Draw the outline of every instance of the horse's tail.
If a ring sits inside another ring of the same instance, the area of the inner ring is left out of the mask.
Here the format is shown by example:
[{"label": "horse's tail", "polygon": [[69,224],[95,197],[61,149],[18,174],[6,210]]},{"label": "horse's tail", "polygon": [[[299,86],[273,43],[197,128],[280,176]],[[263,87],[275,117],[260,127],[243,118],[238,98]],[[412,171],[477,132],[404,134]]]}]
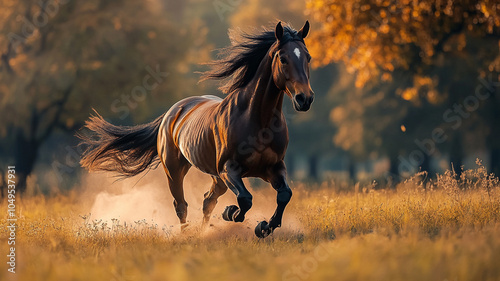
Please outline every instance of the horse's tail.
[{"label": "horse's tail", "polygon": [[164,114],[153,121],[146,124],[134,126],[116,126],[106,121],[96,112],[96,116],[91,116],[90,120],[86,121],[85,126],[93,132],[89,135],[78,134],[82,141],[80,145],[86,146],[80,162],[81,166],[86,168],[90,171],[97,170],[118,172],[124,177],[130,177],[138,174],[149,168],[158,166],[159,161],[157,147],[157,141],[158,131],[163,118]]}]

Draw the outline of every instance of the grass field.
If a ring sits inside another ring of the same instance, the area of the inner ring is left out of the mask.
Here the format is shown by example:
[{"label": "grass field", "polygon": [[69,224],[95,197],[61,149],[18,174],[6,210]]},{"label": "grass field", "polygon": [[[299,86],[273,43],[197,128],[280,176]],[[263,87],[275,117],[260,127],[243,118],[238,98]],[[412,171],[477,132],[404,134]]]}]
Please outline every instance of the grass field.
[{"label": "grass field", "polygon": [[[19,219],[16,234],[16,274],[7,272],[8,237],[6,212],[2,211],[0,250],[4,261],[0,264],[1,280],[295,280],[500,280],[500,190],[498,181],[479,166],[477,170],[467,171],[458,179],[449,172],[423,185],[418,176],[398,186],[397,190],[385,189],[374,190],[372,186],[343,188],[329,182],[315,186],[293,183],[294,195],[285,215],[283,228],[276,231],[274,235],[265,239],[259,239],[254,236],[253,229],[259,219],[270,216],[274,207],[274,194],[268,190],[256,191],[255,204],[246,222],[238,224],[221,221],[220,212],[226,204],[222,199],[214,214],[213,225],[204,229],[195,220],[184,233],[179,233],[178,226],[158,226],[145,220],[128,223],[116,220],[96,221],[87,213],[95,200],[83,200],[85,192],[79,190],[51,197],[35,196],[17,202]],[[4,199],[0,210],[8,209]],[[234,196],[227,193],[228,201]]]}]

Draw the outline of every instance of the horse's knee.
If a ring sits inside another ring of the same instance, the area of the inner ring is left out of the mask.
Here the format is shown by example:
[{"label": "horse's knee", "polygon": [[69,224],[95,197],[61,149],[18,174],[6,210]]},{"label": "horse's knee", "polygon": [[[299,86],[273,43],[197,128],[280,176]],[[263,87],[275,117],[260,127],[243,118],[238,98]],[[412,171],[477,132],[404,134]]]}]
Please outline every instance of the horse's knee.
[{"label": "horse's knee", "polygon": [[285,188],[283,189],[278,191],[277,198],[278,205],[279,204],[286,204],[291,200],[292,194],[292,190],[289,188]]},{"label": "horse's knee", "polygon": [[238,204],[241,211],[245,212],[249,210],[252,206],[252,200],[253,198],[251,194],[246,194],[237,197]]},{"label": "horse's knee", "polygon": [[217,202],[217,199],[208,197],[204,199],[203,204],[203,212],[204,214],[211,213],[215,206]]}]

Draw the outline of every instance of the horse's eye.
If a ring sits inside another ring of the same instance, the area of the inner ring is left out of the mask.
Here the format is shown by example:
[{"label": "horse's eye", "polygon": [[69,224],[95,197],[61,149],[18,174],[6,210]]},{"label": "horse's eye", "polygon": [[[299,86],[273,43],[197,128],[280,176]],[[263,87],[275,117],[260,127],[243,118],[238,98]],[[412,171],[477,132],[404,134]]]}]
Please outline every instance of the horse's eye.
[{"label": "horse's eye", "polygon": [[285,58],[282,56],[279,57],[281,63],[283,64],[287,64],[287,62],[286,58]]}]

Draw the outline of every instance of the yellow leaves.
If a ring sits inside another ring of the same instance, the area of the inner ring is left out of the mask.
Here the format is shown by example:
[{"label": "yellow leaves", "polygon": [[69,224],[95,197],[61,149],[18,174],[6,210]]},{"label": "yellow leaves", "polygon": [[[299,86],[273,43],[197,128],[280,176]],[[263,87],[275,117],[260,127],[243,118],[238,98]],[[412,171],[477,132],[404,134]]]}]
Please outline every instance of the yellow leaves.
[{"label": "yellow leaves", "polygon": [[385,34],[389,33],[390,29],[389,25],[387,24],[383,24],[379,27],[379,31],[384,34]]},{"label": "yellow leaves", "polygon": [[68,118],[66,121],[66,125],[68,128],[71,127],[75,124],[75,122],[74,118]]},{"label": "yellow leaves", "polygon": [[467,43],[466,35],[464,33],[460,33],[462,34],[458,35],[457,42],[458,40],[457,49],[460,51],[464,49],[466,47]]},{"label": "yellow leaves", "polygon": [[354,30],[354,26],[350,24],[346,24],[345,23],[344,28],[346,32],[350,32]]},{"label": "yellow leaves", "polygon": [[405,125],[401,125],[400,128],[402,132],[406,132],[406,128]]},{"label": "yellow leaves", "polygon": [[381,78],[383,82],[387,82],[392,81],[392,75],[389,73],[385,72],[384,74],[383,72],[382,78]]},{"label": "yellow leaves", "polygon": [[347,114],[346,109],[342,107],[335,107],[330,113],[330,119],[334,122],[340,122],[346,118]]},{"label": "yellow leaves", "polygon": [[90,68],[90,69],[95,70],[101,68],[102,64],[102,62],[100,61],[93,61],[92,63],[91,61]]},{"label": "yellow leaves", "polygon": [[370,10],[370,5],[366,4],[364,6],[363,4],[360,8],[360,9],[362,12],[366,12],[366,11]]},{"label": "yellow leaves", "polygon": [[55,73],[58,69],[59,68],[57,64],[56,65],[55,63],[50,66],[50,71],[51,73]]},{"label": "yellow leaves", "polygon": [[483,2],[478,5],[480,5],[480,9],[479,10],[483,13],[485,17],[489,17],[490,15],[489,11],[484,2]]},{"label": "yellow leaves", "polygon": [[64,68],[67,70],[75,70],[76,68],[76,67],[73,61],[68,61],[67,63],[66,61]]},{"label": "yellow leaves", "polygon": [[[353,120],[355,121],[349,122],[349,126],[343,126],[339,127],[337,134],[333,138],[334,143],[342,147],[343,149],[347,150],[351,149],[354,145],[359,144],[362,140],[364,131],[362,122],[359,120]],[[356,134],[351,133],[356,131]]]},{"label": "yellow leaves", "polygon": [[186,73],[190,70],[190,66],[189,63],[183,62],[179,62],[177,65],[176,69],[181,73]]},{"label": "yellow leaves", "polygon": [[[436,62],[437,57],[436,50],[440,52],[450,50],[450,46],[455,50],[464,51],[467,45],[467,41],[471,39],[462,34],[451,38],[446,36],[460,21],[473,32],[468,34],[482,34],[495,31],[495,26],[500,27],[500,9],[496,1],[484,0],[478,0],[477,8],[461,0],[444,0],[438,3],[432,1],[402,0],[395,1],[385,0],[344,1],[338,0],[320,1],[326,5],[307,11],[312,15],[319,15],[318,19],[323,20],[319,29],[313,32],[310,40],[312,45],[316,45],[315,59],[318,66],[339,61],[346,63],[347,71],[357,73],[357,86],[362,86],[370,79],[377,79],[386,72],[392,72],[399,68],[409,68],[414,62],[412,57],[420,56],[419,65],[432,64]],[[411,92],[407,92],[404,97],[411,100]],[[389,79],[390,75],[385,75],[382,80]],[[428,99],[433,100],[435,95],[430,95]],[[439,49],[435,49],[438,44],[443,46]],[[443,40],[454,43],[448,45]],[[312,0],[308,3],[320,2]]]},{"label": "yellow leaves", "polygon": [[157,36],[156,32],[152,31],[149,31],[147,34],[148,38],[153,39],[157,37]]},{"label": "yellow leaves", "polygon": [[420,87],[423,86],[428,86],[433,84],[433,80],[430,77],[426,76],[416,76],[414,79],[414,83],[415,85]]},{"label": "yellow leaves", "polygon": [[402,99],[413,102],[413,103],[418,104],[422,101],[419,100],[422,98],[426,100],[432,104],[436,104],[442,101],[442,97],[441,97],[436,89],[438,82],[437,80],[427,76],[422,76],[416,75],[414,78],[413,87],[408,88],[404,89],[401,93],[399,93]]},{"label": "yellow leaves", "polygon": [[13,58],[10,60],[10,64],[13,68],[17,66],[26,62],[28,57],[27,56],[25,53],[21,53],[19,54],[18,54]]},{"label": "yellow leaves", "polygon": [[436,104],[440,101],[439,97],[439,93],[436,90],[432,89],[427,92],[427,96],[426,97],[428,101],[432,104]]},{"label": "yellow leaves", "polygon": [[113,25],[115,30],[121,30],[122,26],[120,18],[116,17],[114,17],[112,21],[113,21]]},{"label": "yellow leaves", "polygon": [[[363,69],[359,69],[357,75],[355,83],[355,85],[357,88],[361,88],[369,81],[372,76],[372,72],[370,72],[370,69],[364,68]],[[377,70],[373,70],[374,72],[378,72]]]},{"label": "yellow leaves", "polygon": [[390,71],[390,72],[394,71],[394,65],[390,62],[386,62],[383,66],[384,69]]},{"label": "yellow leaves", "polygon": [[102,67],[102,63],[103,62],[94,60],[95,61],[89,61],[84,63],[83,62],[81,66],[83,69],[90,70],[96,70]]},{"label": "yellow leaves", "polygon": [[406,7],[402,9],[402,18],[404,22],[409,22],[410,20],[410,15],[412,11],[413,10],[409,7]]},{"label": "yellow leaves", "polygon": [[320,0],[308,0],[306,3],[306,8],[309,9],[325,9],[323,8],[327,5],[326,1]]},{"label": "yellow leaves", "polygon": [[401,97],[405,100],[410,101],[416,98],[418,93],[417,89],[415,88],[406,88],[401,95]]}]

